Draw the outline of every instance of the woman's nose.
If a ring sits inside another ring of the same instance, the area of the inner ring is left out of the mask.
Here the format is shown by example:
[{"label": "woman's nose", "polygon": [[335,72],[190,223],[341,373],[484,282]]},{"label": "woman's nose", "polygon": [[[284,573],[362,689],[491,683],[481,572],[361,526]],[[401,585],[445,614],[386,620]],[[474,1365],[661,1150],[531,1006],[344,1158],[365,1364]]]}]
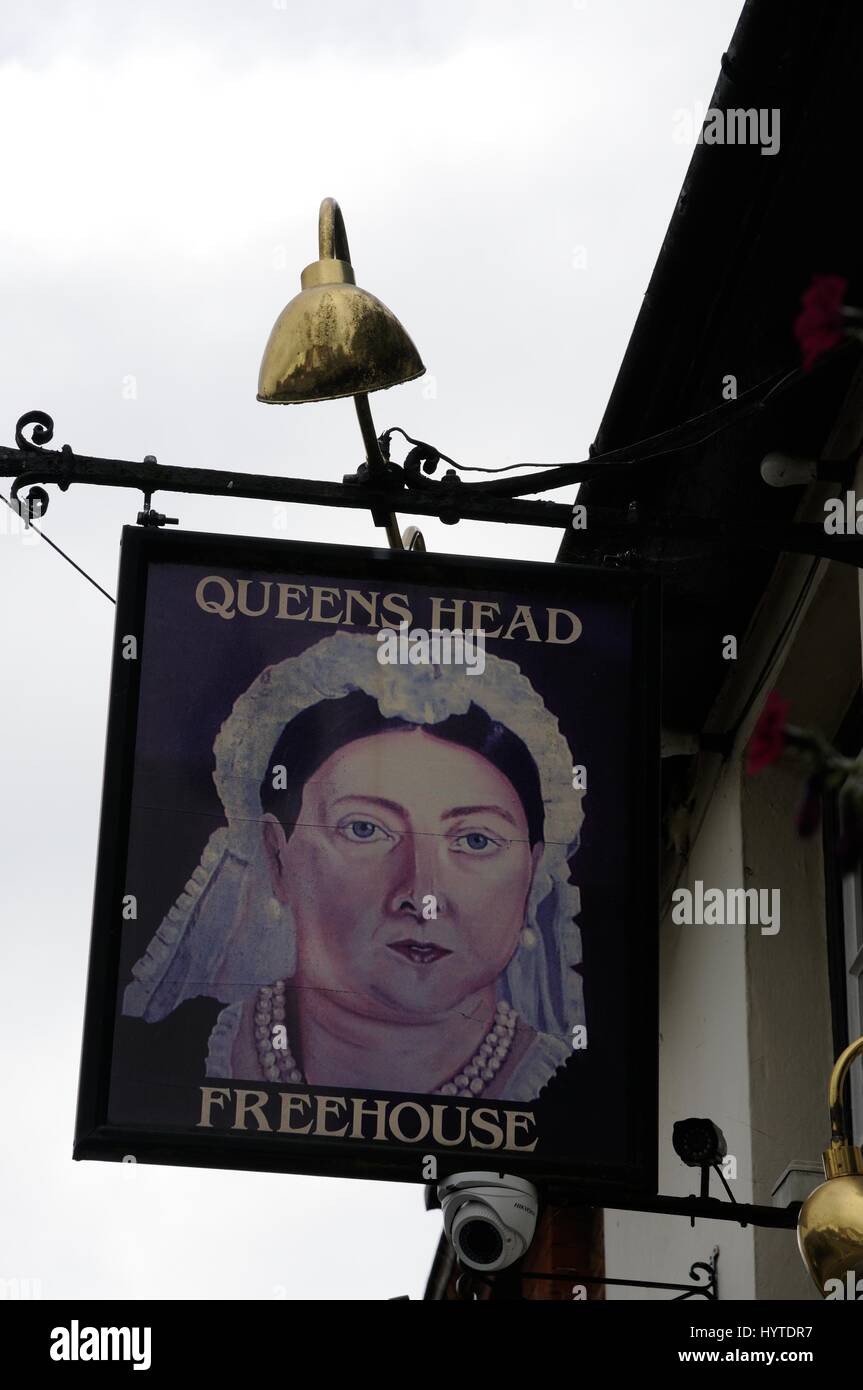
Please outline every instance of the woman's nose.
[{"label": "woman's nose", "polygon": [[447,908],[441,892],[442,875],[441,867],[442,837],[429,833],[410,833],[405,835],[395,859],[396,874],[388,889],[388,908],[390,912],[410,914],[419,920],[432,920]]}]

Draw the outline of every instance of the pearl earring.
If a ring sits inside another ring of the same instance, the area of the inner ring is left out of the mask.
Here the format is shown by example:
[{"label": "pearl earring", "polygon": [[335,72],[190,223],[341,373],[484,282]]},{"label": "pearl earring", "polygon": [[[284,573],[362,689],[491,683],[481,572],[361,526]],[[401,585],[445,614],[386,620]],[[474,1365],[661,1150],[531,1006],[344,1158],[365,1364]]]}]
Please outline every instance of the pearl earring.
[{"label": "pearl earring", "polygon": [[266,912],[269,919],[269,925],[277,924],[282,919],[282,905],[274,895],[270,895],[266,900],[265,907]]},{"label": "pearl earring", "polygon": [[528,949],[533,949],[537,943],[537,937],[535,932],[531,927],[527,926],[521,931],[520,938],[521,945]]}]

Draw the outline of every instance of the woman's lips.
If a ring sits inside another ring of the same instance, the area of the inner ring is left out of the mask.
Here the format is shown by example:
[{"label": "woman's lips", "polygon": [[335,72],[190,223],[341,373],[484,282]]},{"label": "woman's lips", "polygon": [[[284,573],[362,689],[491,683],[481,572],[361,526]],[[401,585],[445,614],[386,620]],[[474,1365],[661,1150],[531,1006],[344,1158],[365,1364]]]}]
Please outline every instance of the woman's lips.
[{"label": "woman's lips", "polygon": [[424,943],[407,939],[392,943],[388,943],[389,947],[413,963],[418,964],[430,964],[452,953],[451,951],[434,943]]}]

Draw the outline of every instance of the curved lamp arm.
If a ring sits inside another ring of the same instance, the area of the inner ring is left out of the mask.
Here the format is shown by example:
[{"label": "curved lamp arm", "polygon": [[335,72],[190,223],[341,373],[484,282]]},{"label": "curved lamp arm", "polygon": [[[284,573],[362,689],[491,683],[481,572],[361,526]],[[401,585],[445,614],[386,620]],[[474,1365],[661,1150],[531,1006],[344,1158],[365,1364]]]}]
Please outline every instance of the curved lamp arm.
[{"label": "curved lamp arm", "polygon": [[329,196],[322,201],[319,213],[319,259],[336,259],[350,263],[350,255],[344,220],[338,202]]},{"label": "curved lamp arm", "polygon": [[831,1124],[831,1145],[823,1154],[823,1161],[826,1178],[830,1178],[863,1173],[863,1157],[860,1150],[846,1134],[845,1130],[842,1098],[844,1087],[851,1064],[858,1057],[863,1055],[863,1037],[859,1037],[846,1048],[838,1058],[831,1074],[828,1090],[828,1100]]}]

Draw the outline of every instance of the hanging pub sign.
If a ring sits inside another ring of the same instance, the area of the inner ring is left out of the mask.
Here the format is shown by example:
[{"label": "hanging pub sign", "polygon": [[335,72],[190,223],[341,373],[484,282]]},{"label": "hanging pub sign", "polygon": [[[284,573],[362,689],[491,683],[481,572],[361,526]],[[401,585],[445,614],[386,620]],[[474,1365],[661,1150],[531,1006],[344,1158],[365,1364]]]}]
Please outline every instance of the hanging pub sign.
[{"label": "hanging pub sign", "polygon": [[123,537],[96,895],[74,1157],[416,1180],[484,1167],[599,1193],[656,1191],[658,602],[654,580],[618,571],[126,528]]}]

